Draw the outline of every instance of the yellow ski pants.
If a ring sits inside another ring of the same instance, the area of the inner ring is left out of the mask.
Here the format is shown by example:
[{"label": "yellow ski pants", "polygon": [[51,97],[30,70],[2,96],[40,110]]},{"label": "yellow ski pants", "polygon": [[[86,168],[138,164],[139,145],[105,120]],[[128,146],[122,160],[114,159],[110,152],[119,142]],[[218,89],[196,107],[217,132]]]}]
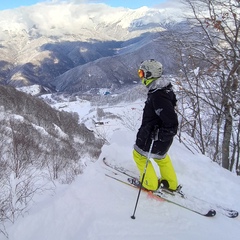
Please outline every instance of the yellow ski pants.
[{"label": "yellow ski pants", "polygon": [[[162,159],[153,159],[157,164],[159,168],[161,177],[160,180],[161,181],[166,179],[169,185],[169,189],[173,190],[177,190],[176,189],[178,185],[176,174],[174,169],[170,158],[167,154],[166,157]],[[143,187],[149,190],[157,190],[159,186],[159,181],[157,175],[153,166],[150,160],[149,160],[145,175],[143,185]],[[140,172],[140,182],[142,179],[143,175],[146,164],[147,158],[139,153],[135,150],[133,150],[133,158]]]}]

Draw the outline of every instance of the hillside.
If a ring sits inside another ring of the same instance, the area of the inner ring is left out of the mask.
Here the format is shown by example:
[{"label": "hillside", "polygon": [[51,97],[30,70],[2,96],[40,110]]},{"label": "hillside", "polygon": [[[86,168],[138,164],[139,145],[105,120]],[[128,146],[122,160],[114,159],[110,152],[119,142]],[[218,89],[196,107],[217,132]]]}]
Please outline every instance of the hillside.
[{"label": "hillside", "polygon": [[43,101],[25,93],[18,91],[12,87],[4,86],[0,86],[0,187],[0,233],[5,234],[5,224],[14,223],[18,218],[26,213],[36,195],[48,192],[53,192],[57,183],[70,184],[74,180],[76,176],[82,172],[85,166],[85,160],[98,158],[103,144],[103,140],[95,136],[93,132],[86,128],[84,124],[79,123],[79,118],[77,114],[56,110]]},{"label": "hillside", "polygon": [[[215,240],[238,239],[240,223],[239,218],[230,219],[218,213],[213,219],[200,216],[166,202],[160,202],[149,198],[143,192],[140,198],[135,220],[131,219],[137,195],[137,190],[106,177],[104,168],[101,163],[102,158],[106,157],[110,162],[129,169],[137,174],[136,168],[132,158],[132,148],[135,138],[136,130],[139,126],[143,100],[128,103],[123,102],[112,107],[108,105],[98,106],[106,114],[98,115],[95,106],[91,107],[87,101],[65,102],[55,104],[55,107],[70,111],[75,110],[79,115],[81,120],[91,129],[105,137],[109,143],[103,146],[101,155],[97,161],[88,162],[83,174],[79,175],[71,185],[63,185],[58,187],[55,195],[46,195],[35,198],[34,204],[25,216],[18,219],[14,225],[6,226],[9,233],[9,239],[13,240],[50,239],[67,240],[89,239],[93,240],[148,239],[190,240],[194,239],[199,240]],[[182,185],[185,192],[213,203],[240,210],[240,180],[236,175],[222,168],[208,158],[194,151],[187,149],[176,137],[173,146],[169,152],[176,170],[179,181]],[[124,117],[132,119],[132,131],[126,124]],[[101,120],[102,124],[94,124],[91,118]],[[113,116],[122,116],[122,120]],[[1,235],[0,240],[6,239]]]}]

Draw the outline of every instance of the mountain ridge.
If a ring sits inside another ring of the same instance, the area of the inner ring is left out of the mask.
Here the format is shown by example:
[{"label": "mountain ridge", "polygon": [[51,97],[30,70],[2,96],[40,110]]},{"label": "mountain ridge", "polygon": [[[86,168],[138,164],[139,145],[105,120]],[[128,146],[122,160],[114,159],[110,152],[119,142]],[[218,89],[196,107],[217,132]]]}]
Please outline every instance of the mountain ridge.
[{"label": "mountain ridge", "polygon": [[[69,92],[88,91],[96,85],[97,77],[94,82],[87,72],[90,63],[98,65],[102,60],[101,69],[103,73],[100,79],[105,79],[108,84],[101,87],[110,87],[115,81],[113,75],[117,75],[118,88],[123,83],[130,83],[136,80],[135,69],[139,63],[147,58],[156,58],[164,62],[163,56],[159,56],[158,50],[159,46],[155,42],[159,34],[167,32],[179,23],[179,15],[174,16],[170,14],[172,10],[162,9],[152,9],[144,7],[135,10],[122,8],[113,8],[104,4],[71,4],[67,3],[55,4],[42,3],[34,5],[30,7],[24,7],[12,10],[1,11],[0,23],[3,34],[0,38],[0,52],[1,56],[0,65],[0,83],[17,87],[26,86],[36,84],[52,89],[52,91],[65,91]],[[126,71],[114,72],[117,70],[113,68],[114,74],[109,74],[109,64],[104,65],[106,57],[110,59],[109,62],[116,66],[124,54],[126,59],[131,59]],[[75,78],[76,68],[79,68],[78,75],[84,71],[84,79],[89,80],[88,88],[82,87],[81,81],[73,87],[70,85],[72,81],[65,81],[66,74],[70,74],[67,78]],[[166,73],[170,72],[174,68],[169,65],[165,65]],[[161,48],[162,55],[168,55],[167,51],[163,53]],[[97,81],[98,85],[101,85],[103,81]],[[61,12],[61,16],[57,15]],[[147,52],[147,54],[140,53]]]}]

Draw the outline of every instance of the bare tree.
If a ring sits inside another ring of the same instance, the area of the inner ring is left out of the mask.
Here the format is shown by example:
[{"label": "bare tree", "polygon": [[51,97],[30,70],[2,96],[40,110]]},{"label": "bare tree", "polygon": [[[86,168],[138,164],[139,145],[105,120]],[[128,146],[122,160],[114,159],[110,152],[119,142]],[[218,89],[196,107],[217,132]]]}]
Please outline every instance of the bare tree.
[{"label": "bare tree", "polygon": [[[200,120],[203,114],[203,108],[207,106],[211,109],[212,117],[212,121],[208,123],[208,127],[214,130],[217,139],[214,139],[216,152],[214,154],[215,158],[219,157],[219,152],[221,152],[221,158],[222,166],[227,169],[232,170],[234,165],[237,168],[236,160],[239,155],[239,133],[239,84],[240,62],[240,25],[239,0],[183,0],[190,8],[193,14],[193,18],[189,18],[190,24],[195,35],[195,38],[191,38],[192,42],[188,41],[182,41],[178,44],[182,46],[182,68],[183,72],[189,81],[188,87],[192,87],[185,93],[194,97],[194,105],[192,105],[195,110],[195,117],[201,125],[198,129],[201,132],[199,136],[203,136],[203,126]],[[206,137],[200,139],[202,147],[206,146]]]},{"label": "bare tree", "polygon": [[141,120],[142,115],[142,111],[140,111],[136,108],[132,108],[131,110],[124,110],[122,114],[119,115],[120,118],[123,125],[128,129],[132,131],[137,131],[137,130],[139,127],[139,123]]},{"label": "bare tree", "polygon": [[8,136],[10,140],[8,146],[8,151],[5,155],[7,158],[6,164],[6,168],[4,172],[5,178],[4,176],[5,181],[4,188],[1,189],[4,196],[2,203],[5,209],[5,218],[13,223],[17,217],[27,208],[30,202],[36,193],[42,192],[44,189],[44,172],[41,171],[36,164],[38,161],[35,159],[41,156],[36,150],[36,147],[32,139],[32,135],[27,132],[29,130],[28,125],[21,123],[14,119],[9,119],[9,131]]}]

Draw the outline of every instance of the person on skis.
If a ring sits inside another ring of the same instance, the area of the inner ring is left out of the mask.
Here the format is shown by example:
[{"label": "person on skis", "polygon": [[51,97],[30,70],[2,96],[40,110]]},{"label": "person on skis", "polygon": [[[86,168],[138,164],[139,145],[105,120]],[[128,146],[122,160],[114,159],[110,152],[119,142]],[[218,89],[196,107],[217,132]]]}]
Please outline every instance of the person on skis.
[{"label": "person on skis", "polygon": [[[138,74],[142,82],[148,89],[147,99],[143,111],[142,122],[137,134],[133,152],[133,158],[140,173],[140,182],[142,179],[148,156],[155,161],[159,168],[161,177],[159,181],[151,160],[150,162],[149,160],[142,185],[146,189],[154,191],[158,189],[160,186],[168,189],[172,191],[176,191],[178,184],[176,174],[170,158],[167,153],[173,141],[173,137],[176,135],[178,127],[178,119],[175,111],[176,101],[177,103],[176,97],[172,89],[172,85],[168,79],[161,78],[163,70],[162,64],[159,62],[152,59],[142,62],[138,70]],[[153,149],[150,149],[151,144]],[[152,141],[154,141],[153,145],[152,145]]]}]

